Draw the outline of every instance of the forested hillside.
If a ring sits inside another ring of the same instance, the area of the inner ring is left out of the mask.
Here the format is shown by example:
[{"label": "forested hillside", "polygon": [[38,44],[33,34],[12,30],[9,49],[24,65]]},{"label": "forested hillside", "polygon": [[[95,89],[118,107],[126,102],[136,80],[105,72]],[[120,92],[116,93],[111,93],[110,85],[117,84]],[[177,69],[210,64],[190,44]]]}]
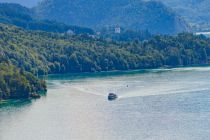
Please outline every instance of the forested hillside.
[{"label": "forested hillside", "polygon": [[61,23],[54,21],[44,20],[40,20],[33,18],[33,14],[32,10],[22,6],[18,4],[12,4],[4,3],[0,3],[0,23],[4,23],[18,26],[19,27],[30,30],[40,30],[44,31],[53,32],[65,33],[69,31],[73,32],[75,34],[94,34],[94,32],[92,29],[88,28],[81,27],[77,26],[72,26]]},{"label": "forested hillside", "polygon": [[27,7],[32,7],[37,5],[39,1],[40,2],[42,0],[0,0],[1,3],[6,3],[4,2],[11,3],[17,3],[23,5]]},{"label": "forested hillside", "polygon": [[89,37],[88,35],[71,35],[54,33],[37,31],[30,31],[15,27],[2,24],[0,24],[0,58],[1,84],[0,88],[1,98],[14,98],[27,97],[30,93],[42,90],[46,88],[44,83],[32,75],[38,75],[62,73],[71,73],[104,71],[137,69],[152,68],[157,68],[167,66],[173,67],[178,66],[187,66],[195,64],[205,64],[210,63],[210,41],[203,36],[195,36],[191,34],[180,34],[177,36],[157,36],[147,41],[142,42],[136,41],[123,42],[113,41],[106,41],[102,39]]},{"label": "forested hillside", "polygon": [[7,49],[1,45],[3,45],[7,46],[7,45],[1,43],[0,48],[1,52],[0,50],[0,101],[3,99],[11,99],[28,98],[33,94],[43,91],[46,91],[47,89],[46,84],[44,80],[41,80],[34,76],[35,75],[30,72],[27,72],[23,69],[12,64],[12,59],[9,58],[3,49]]},{"label": "forested hillside", "polygon": [[157,0],[162,2],[165,4],[169,7],[173,9],[178,14],[185,18],[189,24],[190,23],[193,27],[194,26],[195,31],[196,30],[210,30],[210,0]]},{"label": "forested hillside", "polygon": [[142,41],[147,40],[151,38],[152,38],[153,35],[149,32],[146,30],[135,30],[137,31],[131,30],[121,29],[120,33],[115,33],[115,29],[111,28],[112,29],[102,29],[99,36],[102,38],[109,40],[112,39],[112,40],[121,41],[130,41],[137,40]]},{"label": "forested hillside", "polygon": [[166,66],[187,66],[195,64],[205,64],[210,63],[210,41],[202,36],[195,36],[191,34],[180,34],[177,36],[157,36],[147,41],[142,42],[136,41],[125,42],[109,41],[105,41],[102,39],[95,39],[86,35],[77,35],[71,36],[54,33],[29,31],[14,27],[0,24],[0,51],[3,59],[9,60],[14,65],[26,71],[31,72],[34,74],[60,73],[79,72],[92,72],[99,71],[122,70],[134,69],[155,68]]},{"label": "forested hillside", "polygon": [[81,0],[43,0],[38,6],[33,9],[37,18],[54,20],[68,24],[70,23],[76,25],[87,27],[91,27],[93,29],[101,29],[102,27],[113,26],[119,26],[126,29],[139,30],[147,30],[152,33],[157,34],[174,34],[185,31],[189,30],[188,26],[184,20],[178,16],[171,10],[161,3],[155,1],[133,0],[85,0],[87,1]]},{"label": "forested hillside", "polygon": [[3,63],[1,57],[0,69],[0,100],[3,99],[10,99],[25,98],[29,98],[32,93],[34,94],[35,93],[46,90],[46,86],[45,81],[40,80],[37,78],[32,74],[28,72],[26,72],[12,65],[7,63]]}]

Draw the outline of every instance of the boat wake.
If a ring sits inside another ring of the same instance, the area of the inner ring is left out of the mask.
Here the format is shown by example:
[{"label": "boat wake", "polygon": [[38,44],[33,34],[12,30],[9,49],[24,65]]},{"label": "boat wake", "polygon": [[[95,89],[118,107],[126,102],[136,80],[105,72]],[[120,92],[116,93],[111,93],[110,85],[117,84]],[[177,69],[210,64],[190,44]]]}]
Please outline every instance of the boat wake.
[{"label": "boat wake", "polygon": [[90,94],[100,96],[106,99],[109,93],[115,93],[121,99],[142,96],[152,96],[156,95],[175,94],[188,93],[193,92],[206,91],[204,90],[210,91],[210,67],[192,67],[190,68],[184,68],[164,69],[165,72],[161,72],[157,69],[153,70],[149,73],[129,75],[115,76],[103,77],[91,78],[93,77],[83,79],[73,80],[68,79],[64,80],[49,80],[48,85],[52,88],[60,89],[67,92],[74,92],[86,94]]}]

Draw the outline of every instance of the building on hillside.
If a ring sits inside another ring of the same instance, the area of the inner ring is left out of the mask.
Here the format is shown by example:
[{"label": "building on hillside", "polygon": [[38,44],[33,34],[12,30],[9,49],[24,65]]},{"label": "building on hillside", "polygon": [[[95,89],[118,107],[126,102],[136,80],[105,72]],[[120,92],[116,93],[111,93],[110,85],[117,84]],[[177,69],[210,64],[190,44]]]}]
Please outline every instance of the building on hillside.
[{"label": "building on hillside", "polygon": [[67,32],[68,35],[74,35],[75,34],[70,28]]},{"label": "building on hillside", "polygon": [[118,26],[114,28],[116,29],[114,30],[116,34],[120,34],[121,32],[121,28]]},{"label": "building on hillside", "polygon": [[101,35],[101,32],[96,32],[96,35]]}]

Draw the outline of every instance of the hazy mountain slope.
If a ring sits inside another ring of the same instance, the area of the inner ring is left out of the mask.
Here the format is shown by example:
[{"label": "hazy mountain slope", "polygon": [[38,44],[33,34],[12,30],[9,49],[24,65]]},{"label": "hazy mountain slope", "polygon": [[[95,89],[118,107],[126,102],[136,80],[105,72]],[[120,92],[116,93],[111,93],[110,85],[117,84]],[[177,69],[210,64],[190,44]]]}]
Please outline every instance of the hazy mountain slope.
[{"label": "hazy mountain slope", "polygon": [[38,3],[39,2],[42,0],[0,0],[0,2],[4,3],[2,2],[6,3],[4,2],[11,3],[16,3],[20,4],[24,6],[31,7],[36,6]]},{"label": "hazy mountain slope", "polygon": [[204,30],[208,28],[210,29],[210,0],[158,0],[161,1],[169,7],[170,7],[176,11],[179,14],[184,17],[187,21],[191,23],[191,25],[197,26],[204,29],[202,30]]},{"label": "hazy mountain slope", "polygon": [[54,32],[62,32],[62,33],[67,31],[70,30],[74,31],[77,34],[84,33],[88,33],[93,34],[94,31],[92,29],[79,27],[66,25],[61,23],[56,22],[47,20],[39,20],[32,18],[32,11],[29,9],[18,4],[12,4],[4,3],[0,3],[0,23],[3,23],[15,25],[26,29],[35,30],[40,30]]},{"label": "hazy mountain slope", "polygon": [[188,30],[188,27],[184,21],[177,16],[170,10],[162,4],[158,2],[148,1],[148,2],[136,0],[76,0],[45,0],[39,4],[34,10],[38,18],[45,19],[49,19],[56,20],[61,22],[70,23],[76,25],[85,26],[93,28],[99,28],[109,26],[116,26],[118,25],[124,28],[145,30],[146,29],[153,33],[164,33],[168,34],[168,33],[172,34]]}]

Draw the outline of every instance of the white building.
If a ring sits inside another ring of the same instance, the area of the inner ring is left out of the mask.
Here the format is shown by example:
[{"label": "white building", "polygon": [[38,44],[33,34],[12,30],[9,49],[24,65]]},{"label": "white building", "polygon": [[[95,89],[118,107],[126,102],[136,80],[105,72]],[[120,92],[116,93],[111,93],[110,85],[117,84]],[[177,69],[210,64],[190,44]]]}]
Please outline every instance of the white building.
[{"label": "white building", "polygon": [[121,32],[121,28],[119,27],[115,27],[115,33],[120,34]]},{"label": "white building", "polygon": [[68,35],[74,35],[74,33],[70,28],[67,32]]}]

